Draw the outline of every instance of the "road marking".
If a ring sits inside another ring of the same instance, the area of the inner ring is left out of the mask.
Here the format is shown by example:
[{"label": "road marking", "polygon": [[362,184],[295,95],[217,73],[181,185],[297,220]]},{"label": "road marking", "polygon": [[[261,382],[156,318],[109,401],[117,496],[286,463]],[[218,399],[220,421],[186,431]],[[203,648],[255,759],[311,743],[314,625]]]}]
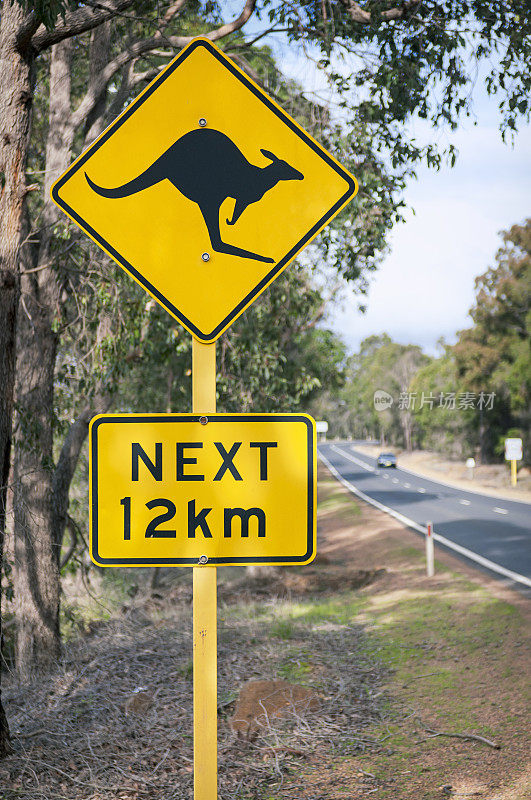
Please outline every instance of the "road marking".
[{"label": "road marking", "polygon": [[[321,452],[317,453],[321,460],[342,485],[361,499],[388,514],[406,526],[411,528],[426,536],[427,528],[419,524],[368,496],[346,480]],[[478,554],[447,539],[439,534],[433,533],[433,539],[481,565],[516,582],[531,588],[531,580],[525,576],[521,575],[491,561]]]},{"label": "road marking", "polygon": [[411,486],[411,484],[406,482],[406,483],[403,484],[405,488],[410,488]]},{"label": "road marking", "polygon": [[459,502],[461,504],[467,506],[471,505],[471,502],[467,500],[463,499],[460,499]]},{"label": "road marking", "polygon": [[[456,483],[450,483],[435,477],[431,478],[425,474],[420,473],[405,467],[401,463],[400,471],[414,476],[418,478],[430,479],[434,482],[456,490],[463,490],[463,486]],[[471,487],[466,488],[467,493],[471,493],[479,495],[484,498],[491,499],[508,499],[495,493],[484,490],[475,489]],[[511,502],[518,503],[523,507],[525,504],[529,508],[530,502],[520,498],[518,500],[511,498]],[[530,510],[526,507],[526,511]]]},{"label": "road marking", "polygon": [[493,511],[500,514],[504,514],[504,515],[509,513],[508,510],[499,507],[495,507],[494,506]]},{"label": "road marking", "polygon": [[341,450],[337,447],[335,445],[331,445],[331,449],[340,455],[344,458],[349,460],[365,469],[370,472],[375,473],[377,470],[365,462]]},{"label": "road marking", "polygon": [[396,478],[393,478],[392,481],[393,483],[398,484],[399,482],[400,481]]},{"label": "road marking", "polygon": [[382,477],[385,479],[389,479],[389,476],[386,474],[385,473]]},{"label": "road marking", "polygon": [[426,491],[423,487],[419,487],[421,488],[418,488],[418,492],[421,493],[425,493]]}]

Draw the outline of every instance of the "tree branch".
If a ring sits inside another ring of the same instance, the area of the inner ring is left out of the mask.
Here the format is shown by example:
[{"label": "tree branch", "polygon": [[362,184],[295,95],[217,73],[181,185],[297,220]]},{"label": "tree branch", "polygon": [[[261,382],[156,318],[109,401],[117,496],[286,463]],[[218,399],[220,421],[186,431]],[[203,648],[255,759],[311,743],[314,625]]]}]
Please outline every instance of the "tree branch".
[{"label": "tree branch", "polygon": [[495,749],[501,749],[501,745],[498,744],[481,736],[471,733],[462,733],[440,732],[436,731],[430,727],[424,726],[426,731],[431,734],[428,738],[417,741],[418,744],[440,736],[476,741],[483,743]]},{"label": "tree branch", "polygon": [[106,0],[105,4],[101,4],[98,10],[87,5],[65,14],[65,19],[52,30],[48,31],[42,24],[30,40],[35,51],[40,52],[58,42],[93,29],[111,18],[116,14],[126,9],[132,5],[134,0]]},{"label": "tree branch", "polygon": [[[71,122],[74,128],[82,124],[112,77],[129,62],[164,44],[168,45],[175,49],[181,49],[197,37],[172,35],[167,36],[159,30],[152,37],[134,42],[111,61],[100,73],[97,79],[89,87],[86,94],[76,110],[72,115]],[[246,0],[245,6],[238,18],[229,23],[223,25],[207,34],[206,37],[213,41],[223,38],[242,27],[248,20],[254,11],[256,4],[256,0]],[[178,0],[168,11],[163,20],[164,25],[184,4],[185,0]],[[121,0],[122,4],[127,0]]]},{"label": "tree branch", "polygon": [[71,537],[71,541],[69,546],[66,552],[61,556],[60,565],[60,570],[62,570],[70,560],[73,555],[75,551],[78,539],[76,526],[72,518],[67,514],[66,521],[66,526],[70,532]]},{"label": "tree branch", "polygon": [[[372,14],[364,10],[358,3],[353,0],[340,0],[346,9],[352,21],[361,24],[370,24],[373,20]],[[389,21],[403,18],[407,12],[419,5],[422,0],[406,0],[402,4],[387,10],[379,13],[379,17],[384,20]]]},{"label": "tree branch", "polygon": [[[246,0],[244,7],[238,17],[230,23],[227,23],[203,35],[212,41],[217,41],[242,28],[250,18],[254,12],[257,0]],[[159,32],[152,38],[160,45],[163,41],[177,49],[181,49],[191,42],[196,36],[165,36]]]},{"label": "tree branch", "polygon": [[[252,15],[254,12],[256,4],[256,0],[246,0],[245,6],[237,19],[230,23],[228,23],[205,35],[212,41],[215,41],[225,37],[231,33],[242,28]],[[187,37],[191,41],[192,37]]]},{"label": "tree branch", "polygon": [[167,26],[176,14],[180,11],[182,7],[186,4],[187,0],[177,0],[173,4],[169,6],[163,17],[162,22],[163,27]]},{"label": "tree branch", "polygon": [[31,39],[39,27],[40,23],[34,11],[28,14],[21,24],[15,36],[16,47],[19,52],[26,50],[31,41]]},{"label": "tree branch", "polygon": [[64,530],[68,520],[69,491],[81,450],[88,432],[90,421],[95,414],[107,411],[111,401],[109,396],[102,392],[96,395],[92,404],[84,408],[80,415],[70,427],[63,443],[58,461],[52,477],[53,507],[53,534],[58,554],[63,543]]}]

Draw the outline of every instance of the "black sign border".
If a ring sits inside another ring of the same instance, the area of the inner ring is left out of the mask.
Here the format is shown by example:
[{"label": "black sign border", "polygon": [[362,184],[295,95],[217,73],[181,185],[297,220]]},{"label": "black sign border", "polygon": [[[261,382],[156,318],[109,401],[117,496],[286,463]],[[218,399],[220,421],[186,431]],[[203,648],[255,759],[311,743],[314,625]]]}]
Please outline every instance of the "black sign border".
[{"label": "black sign border", "polygon": [[[64,174],[52,189],[53,200],[142,285],[151,293],[164,308],[177,319],[198,339],[205,342],[215,341],[223,331],[240,313],[284,267],[290,260],[335,214],[356,192],[357,187],[356,182],[349,173],[345,170],[322,149],[259,89],[238,70],[233,63],[207,40],[200,39],[191,43],[147,89],[143,94],[129,105],[121,117],[111,124],[103,134]],[[195,325],[133,266],[124,258],[73,209],[60,196],[59,192],[62,187],[134,112],[137,108],[147,100],[150,96],[197,47],[204,47],[317,154],[337,173],[348,183],[348,189],[344,194],[272,269],[242,301],[209,333],[203,332]]]},{"label": "black sign border", "polygon": [[[198,422],[206,415],[196,414],[164,415],[112,415],[95,419],[91,426],[90,439],[91,481],[91,556],[94,562],[102,567],[117,566],[135,566],[139,567],[162,566],[199,566],[198,558],[129,558],[102,558],[98,552],[98,430],[101,424],[109,423]],[[315,557],[314,537],[315,523],[314,482],[315,478],[314,465],[315,454],[314,427],[311,419],[303,415],[291,414],[287,415],[277,414],[214,414],[208,414],[209,424],[220,422],[261,422],[265,421],[286,422],[303,422],[307,428],[307,489],[308,493],[307,516],[307,552],[302,556],[275,556],[248,558],[209,558],[208,564],[214,566],[229,565],[276,564],[285,565],[307,563]]]}]

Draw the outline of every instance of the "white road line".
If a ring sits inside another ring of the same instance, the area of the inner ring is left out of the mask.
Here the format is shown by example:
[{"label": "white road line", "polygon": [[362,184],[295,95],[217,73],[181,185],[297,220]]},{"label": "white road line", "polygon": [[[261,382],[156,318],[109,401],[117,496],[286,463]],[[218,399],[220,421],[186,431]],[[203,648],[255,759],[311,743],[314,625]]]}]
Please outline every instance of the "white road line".
[{"label": "white road line", "polygon": [[410,488],[411,486],[411,484],[406,482],[406,483],[403,484],[405,488]]},{"label": "white road line", "polygon": [[392,481],[394,484],[398,484],[399,482],[400,481],[396,478],[393,478]]},{"label": "white road line", "polygon": [[[337,479],[342,484],[353,494],[396,519],[403,524],[425,535],[427,531],[426,527],[420,525],[410,519],[366,495],[341,476],[337,469],[333,466],[323,454],[319,452],[319,457]],[[433,533],[433,539],[483,566],[514,581],[531,588],[531,580],[524,576],[507,569],[467,549],[438,534]]]},{"label": "white road line", "polygon": [[471,502],[465,499],[460,499],[459,502],[461,504],[467,506],[471,505]]},{"label": "white road line", "polygon": [[[421,479],[431,480],[435,483],[457,490],[463,490],[463,486],[456,483],[450,483],[435,477],[431,478],[426,475],[405,467],[401,465],[399,469],[402,472],[407,473]],[[470,487],[466,488],[467,493],[477,494],[484,498],[499,499],[509,499],[501,495],[496,494],[495,492],[477,489]],[[522,498],[515,499],[510,501],[523,505],[525,504],[530,505],[529,501]]]},{"label": "white road line", "polygon": [[385,479],[389,479],[389,475],[385,474],[382,477]]},{"label": "white road line", "polygon": [[365,462],[352,455],[341,450],[335,445],[331,445],[331,449],[340,455],[344,458],[353,462],[370,472],[375,473],[377,470],[373,467]]},{"label": "white road line", "polygon": [[424,493],[426,492],[425,488],[421,487],[417,489],[419,493]]},{"label": "white road line", "polygon": [[498,507],[494,507],[492,510],[497,513],[501,514],[505,514],[503,515],[510,513],[506,509]]}]

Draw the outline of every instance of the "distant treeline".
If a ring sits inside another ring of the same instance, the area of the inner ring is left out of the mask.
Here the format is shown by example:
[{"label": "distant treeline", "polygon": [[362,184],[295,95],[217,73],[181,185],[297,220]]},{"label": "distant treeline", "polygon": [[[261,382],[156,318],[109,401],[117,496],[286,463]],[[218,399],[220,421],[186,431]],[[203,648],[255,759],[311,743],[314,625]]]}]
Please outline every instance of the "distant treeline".
[{"label": "distant treeline", "polygon": [[442,355],[436,358],[428,356],[417,345],[400,345],[385,334],[364,339],[358,352],[347,359],[342,388],[322,394],[313,404],[314,414],[329,421],[331,435],[357,438],[374,437],[385,443],[410,449],[417,447],[432,449],[457,458],[473,456],[483,461],[503,459],[504,439],[510,435],[524,439],[524,457],[529,464],[531,357],[529,344],[531,263],[531,218],[502,233],[502,244],[495,257],[495,265],[477,278],[475,303],[470,312],[473,326],[458,332],[456,344],[450,346],[441,342]]}]

